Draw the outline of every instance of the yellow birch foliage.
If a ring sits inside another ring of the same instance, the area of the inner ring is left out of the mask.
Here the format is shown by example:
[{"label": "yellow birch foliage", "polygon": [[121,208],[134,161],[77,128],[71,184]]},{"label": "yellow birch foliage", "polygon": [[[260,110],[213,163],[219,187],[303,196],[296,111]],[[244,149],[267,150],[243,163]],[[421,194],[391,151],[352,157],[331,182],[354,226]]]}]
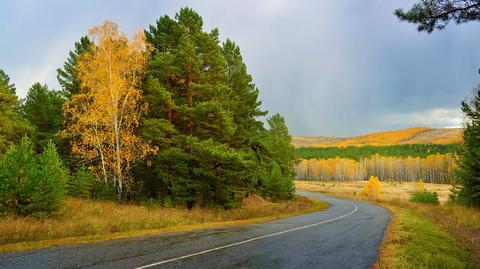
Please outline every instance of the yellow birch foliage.
[{"label": "yellow birch foliage", "polygon": [[117,24],[107,21],[102,25],[93,28],[88,32],[93,42],[91,52],[80,55],[77,65],[77,72],[81,82],[82,91],[71,98],[64,106],[64,113],[68,120],[66,132],[77,138],[72,143],[72,152],[88,160],[99,159],[99,165],[92,168],[97,177],[113,181],[120,199],[124,188],[131,180],[128,176],[128,172],[133,161],[145,157],[148,152],[152,150],[150,146],[135,135],[134,131],[140,122],[140,114],[147,109],[146,105],[140,105],[142,94],[140,87],[141,80],[146,68],[149,50],[143,31],[136,32],[131,39],[119,31]]},{"label": "yellow birch foliage", "polygon": [[369,180],[365,185],[362,194],[363,196],[371,200],[378,200],[379,197],[381,193],[381,183],[378,177],[372,176],[371,176]]}]

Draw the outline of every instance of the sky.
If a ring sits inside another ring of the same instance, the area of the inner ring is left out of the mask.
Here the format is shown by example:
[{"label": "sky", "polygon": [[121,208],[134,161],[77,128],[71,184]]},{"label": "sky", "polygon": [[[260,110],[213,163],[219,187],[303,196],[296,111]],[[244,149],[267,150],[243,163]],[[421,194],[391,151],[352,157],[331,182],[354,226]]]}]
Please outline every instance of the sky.
[{"label": "sky", "polygon": [[74,44],[92,27],[108,19],[117,22],[122,30],[127,33],[146,28],[163,15],[173,16],[182,7],[188,6],[196,10],[203,18],[205,31],[209,31],[215,27],[219,27],[221,40],[232,39],[240,46],[245,61],[259,90],[263,109],[284,116],[291,133],[295,135],[326,136],[352,136],[374,131],[398,129],[415,126],[444,127],[462,127],[463,117],[459,107],[462,100],[471,95],[474,88],[479,82],[480,54],[478,47],[480,23],[452,24],[445,30],[430,34],[417,32],[415,25],[399,21],[392,13],[397,8],[409,8],[416,0],[321,0],[241,0],[145,1],[96,1],[92,0],[72,1],[0,0],[0,66],[16,85],[18,95],[23,98],[32,84],[38,81],[56,89],[60,87],[56,78],[56,69],[62,66]]}]

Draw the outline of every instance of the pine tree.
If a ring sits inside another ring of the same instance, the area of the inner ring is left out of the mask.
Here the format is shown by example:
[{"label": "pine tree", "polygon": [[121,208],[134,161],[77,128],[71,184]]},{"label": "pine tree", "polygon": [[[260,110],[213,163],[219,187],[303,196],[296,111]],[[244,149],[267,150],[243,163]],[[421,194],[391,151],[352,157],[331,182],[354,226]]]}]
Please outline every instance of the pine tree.
[{"label": "pine tree", "polygon": [[464,131],[464,140],[463,145],[458,154],[458,160],[457,167],[454,173],[454,178],[456,181],[456,187],[453,192],[453,198],[460,202],[478,207],[480,207],[480,86],[475,90],[475,95],[471,98],[470,102],[466,101],[462,101],[462,110],[465,115],[467,122],[466,120]]},{"label": "pine tree", "polygon": [[10,82],[10,78],[1,68],[0,71],[0,88],[4,88],[5,89],[11,93],[14,94],[16,93],[16,89],[15,84],[11,83]]},{"label": "pine tree", "polygon": [[33,141],[42,148],[45,147],[49,140],[57,140],[56,134],[60,131],[63,126],[62,106],[64,102],[64,98],[61,96],[60,92],[48,89],[47,85],[42,85],[39,83],[35,83],[29,90],[22,106],[22,111],[25,116],[35,128],[35,132],[33,134]]},{"label": "pine tree", "polygon": [[55,213],[60,209],[62,202],[62,198],[65,192],[65,188],[68,177],[68,172],[64,167],[56,151],[54,144],[50,142],[39,156],[34,153],[32,141],[25,137],[21,141],[18,146],[13,146],[9,149],[0,162],[0,209],[5,213],[14,213],[39,217],[47,216]]},{"label": "pine tree", "polygon": [[80,81],[78,75],[76,71],[78,57],[84,53],[90,52],[92,47],[92,43],[87,36],[83,36],[79,41],[74,44],[74,50],[69,52],[69,56],[64,64],[63,69],[59,68],[57,70],[57,78],[60,84],[63,89],[63,95],[68,98],[75,94],[79,93],[81,89],[80,86]]},{"label": "pine tree", "polygon": [[[296,161],[294,148],[291,144],[291,137],[283,117],[278,114],[273,114],[267,121],[269,125],[269,129],[264,134],[262,143],[265,151],[261,156],[262,160],[261,162],[263,169],[260,185],[268,190],[267,193],[269,197],[280,199],[286,199],[292,197],[295,189],[294,188],[293,180],[296,174],[294,168]],[[272,187],[278,185],[282,187],[277,187],[272,189]],[[280,174],[276,170],[279,169]]]},{"label": "pine tree", "polygon": [[445,28],[449,22],[453,20],[455,23],[459,24],[471,21],[480,21],[480,2],[477,0],[462,0],[458,1],[446,0],[422,0],[418,3],[414,4],[412,8],[406,12],[404,10],[400,9],[395,10],[395,14],[400,20],[418,24],[418,31],[425,31],[430,33],[436,29],[441,30]]},{"label": "pine tree", "polygon": [[22,136],[31,132],[31,126],[22,116],[20,112],[20,104],[15,92],[15,85],[10,83],[8,75],[7,75],[0,69],[0,144],[0,155],[5,152],[12,143],[20,139]]},{"label": "pine tree", "polygon": [[[150,110],[143,121],[142,128],[143,137],[158,146],[159,150],[149,169],[145,162],[137,171],[148,179],[144,191],[152,196],[172,197],[173,202],[189,206],[202,205],[220,205],[226,207],[236,206],[244,194],[252,190],[255,153],[251,148],[252,140],[247,131],[252,131],[251,137],[263,126],[255,119],[260,113],[255,112],[258,108],[257,93],[242,61],[238,48],[231,43],[232,46],[224,49],[220,46],[217,28],[208,33],[204,31],[202,18],[192,9],[182,8],[173,19],[167,16],[161,17],[146,33],[147,40],[152,44],[153,49],[148,76],[144,83],[144,102],[148,103]],[[141,171],[156,171],[147,175]],[[228,53],[230,64],[225,58]],[[243,107],[244,103],[250,106]]]}]

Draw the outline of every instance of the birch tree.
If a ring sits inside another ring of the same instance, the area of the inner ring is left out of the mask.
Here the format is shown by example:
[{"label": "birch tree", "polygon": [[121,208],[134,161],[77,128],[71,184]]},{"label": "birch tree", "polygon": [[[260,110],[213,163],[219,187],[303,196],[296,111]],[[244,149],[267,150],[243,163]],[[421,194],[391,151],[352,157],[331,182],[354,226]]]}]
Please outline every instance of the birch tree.
[{"label": "birch tree", "polygon": [[145,41],[145,37],[142,31],[136,32],[131,39],[119,31],[117,24],[107,21],[102,25],[92,28],[89,32],[89,36],[92,41],[91,49],[77,58],[77,73],[80,80],[80,92],[72,96],[66,103],[64,107],[64,113],[68,120],[67,132],[73,132],[77,138],[72,143],[72,153],[97,165],[92,165],[92,169],[98,179],[107,182],[111,181],[117,190],[117,197],[120,202],[125,192],[132,180],[128,173],[132,164],[135,160],[144,158],[152,148],[145,142],[135,135],[135,129],[139,126],[141,113],[147,110],[146,104],[141,105],[142,92],[140,86],[146,67],[150,49]]}]

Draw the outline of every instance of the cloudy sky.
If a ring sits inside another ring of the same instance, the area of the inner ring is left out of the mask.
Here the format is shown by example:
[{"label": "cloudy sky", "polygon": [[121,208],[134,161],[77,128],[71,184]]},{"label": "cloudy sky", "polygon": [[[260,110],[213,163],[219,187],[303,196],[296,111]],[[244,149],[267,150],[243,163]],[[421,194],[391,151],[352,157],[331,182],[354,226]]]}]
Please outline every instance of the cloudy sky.
[{"label": "cloudy sky", "polygon": [[480,23],[471,23],[458,26],[452,24],[446,30],[430,34],[418,33],[414,25],[399,22],[393,14],[394,8],[407,8],[417,1],[395,0],[330,0],[318,1],[314,0],[174,1],[85,1],[52,1],[0,0],[0,68],[7,72],[17,87],[18,96],[24,97],[29,87],[38,81],[57,89],[56,69],[62,65],[74,43],[93,26],[100,24],[106,19],[115,20],[127,34],[154,23],[156,19],[165,14],[173,16],[180,7],[189,6],[198,11],[203,18],[206,31],[218,26],[222,39],[231,38],[239,44],[250,72],[260,90],[260,97],[266,110],[283,114],[292,133],[298,135],[350,136],[368,132],[416,126],[449,127],[461,126],[462,119],[459,104],[479,82],[480,54],[478,47]]}]

